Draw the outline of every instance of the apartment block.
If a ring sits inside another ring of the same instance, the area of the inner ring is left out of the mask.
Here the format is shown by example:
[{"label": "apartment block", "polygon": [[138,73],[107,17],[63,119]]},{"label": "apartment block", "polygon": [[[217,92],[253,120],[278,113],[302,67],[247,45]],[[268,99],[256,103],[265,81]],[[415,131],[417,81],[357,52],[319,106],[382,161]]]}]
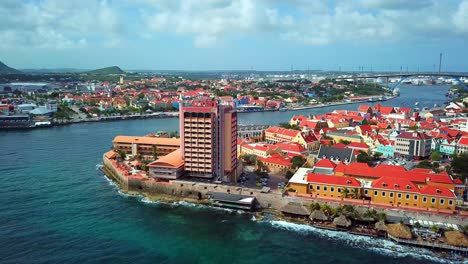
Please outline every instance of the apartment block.
[{"label": "apartment block", "polygon": [[183,158],[185,162],[185,175],[192,177],[205,178],[223,181],[235,181],[237,176],[237,113],[232,106],[219,104],[217,102],[204,100],[206,101],[193,101],[190,103],[181,103],[179,108],[180,112],[180,125],[181,147]]},{"label": "apartment block", "polygon": [[431,150],[432,137],[431,137],[426,134],[422,132],[418,132],[404,131],[400,135],[396,137],[394,149],[395,155],[398,156],[413,159],[423,159],[429,157]]}]

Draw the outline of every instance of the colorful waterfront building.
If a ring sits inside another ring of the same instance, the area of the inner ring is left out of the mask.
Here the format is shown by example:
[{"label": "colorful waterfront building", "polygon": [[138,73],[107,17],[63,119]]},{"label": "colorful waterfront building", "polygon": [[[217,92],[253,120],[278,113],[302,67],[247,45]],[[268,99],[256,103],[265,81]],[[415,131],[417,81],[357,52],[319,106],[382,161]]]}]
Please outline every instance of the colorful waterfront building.
[{"label": "colorful waterfront building", "polygon": [[439,146],[439,152],[443,155],[450,156],[454,154],[456,150],[456,140],[444,139],[443,139]]},{"label": "colorful waterfront building", "polygon": [[393,144],[389,141],[384,141],[386,142],[383,142],[377,146],[376,151],[382,153],[382,157],[385,158],[393,158],[394,156],[394,148]]}]

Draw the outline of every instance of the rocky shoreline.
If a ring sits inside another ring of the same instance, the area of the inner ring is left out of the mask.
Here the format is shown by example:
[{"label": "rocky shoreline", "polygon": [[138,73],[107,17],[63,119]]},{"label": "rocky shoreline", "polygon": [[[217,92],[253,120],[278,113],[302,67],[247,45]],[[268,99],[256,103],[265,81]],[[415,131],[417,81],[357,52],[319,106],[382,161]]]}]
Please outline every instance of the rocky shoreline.
[{"label": "rocky shoreline", "polygon": [[[382,239],[388,241],[392,241],[398,244],[405,244],[394,240],[390,239],[386,231],[380,233],[374,229],[374,226],[357,226],[353,225],[343,226],[337,225],[330,217],[325,221],[314,219],[310,216],[297,216],[285,213],[280,210],[272,208],[262,208],[261,210],[246,213],[250,214],[255,221],[261,222],[266,221],[266,222],[281,221],[325,230],[341,232],[353,235],[370,237]],[[212,208],[219,208],[212,206],[208,199],[199,199],[187,196],[186,197],[161,193],[150,193],[142,191],[128,190],[124,190],[119,182],[114,178],[103,170],[105,177],[114,182],[121,193],[125,195],[142,197],[150,202],[160,203],[169,205],[183,202],[188,204],[204,206]],[[468,256],[467,252],[458,252],[455,254],[442,248],[431,247],[431,251],[435,253],[439,257],[448,260],[465,261]],[[413,245],[406,243],[409,246],[419,247],[415,243]]]}]

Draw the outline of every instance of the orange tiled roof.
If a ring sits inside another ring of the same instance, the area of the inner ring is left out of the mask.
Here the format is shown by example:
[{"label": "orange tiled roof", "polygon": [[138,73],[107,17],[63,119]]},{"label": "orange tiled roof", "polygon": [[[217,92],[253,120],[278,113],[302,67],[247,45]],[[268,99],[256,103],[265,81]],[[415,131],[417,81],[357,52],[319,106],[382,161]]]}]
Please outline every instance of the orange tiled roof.
[{"label": "orange tiled roof", "polygon": [[180,146],[180,139],[176,138],[159,138],[153,137],[131,136],[116,136],[113,141],[113,143],[124,143],[141,144],[162,145]]},{"label": "orange tiled roof", "polygon": [[181,149],[178,149],[166,155],[161,157],[155,161],[154,161],[147,165],[150,167],[165,167],[178,168],[184,165],[184,161],[182,158],[182,153]]}]

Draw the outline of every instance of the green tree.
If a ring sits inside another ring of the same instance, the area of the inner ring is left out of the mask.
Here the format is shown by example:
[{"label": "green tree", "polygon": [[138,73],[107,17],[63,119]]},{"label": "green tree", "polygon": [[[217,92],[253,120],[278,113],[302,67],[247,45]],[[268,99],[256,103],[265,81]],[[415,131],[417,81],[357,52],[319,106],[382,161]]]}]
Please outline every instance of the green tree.
[{"label": "green tree", "polygon": [[424,160],[420,162],[419,163],[416,167],[419,168],[432,169],[432,165],[430,161],[426,160]]},{"label": "green tree", "polygon": [[124,159],[126,158],[126,153],[124,151],[120,150],[115,150],[123,160]]},{"label": "green tree", "polygon": [[329,216],[333,214],[333,209],[327,204],[323,204],[320,206],[320,210],[322,211]]},{"label": "green tree", "polygon": [[461,180],[465,181],[465,180],[468,176],[468,153],[463,153],[458,155],[454,155],[451,164],[451,169],[452,173],[458,176]]},{"label": "green tree", "polygon": [[430,159],[433,161],[439,161],[441,160],[441,156],[439,152],[437,151],[432,151],[431,156],[430,154]]},{"label": "green tree", "polygon": [[171,131],[169,135],[169,137],[174,138],[178,138],[179,136],[179,135],[178,131]]},{"label": "green tree", "polygon": [[158,152],[156,144],[155,146],[154,144],[152,148],[153,156],[154,160],[155,160],[157,159],[159,155]]},{"label": "green tree", "polygon": [[340,144],[341,143],[345,145],[348,145],[352,142],[348,140],[342,140],[344,139],[340,140]]},{"label": "green tree", "polygon": [[384,153],[379,152],[375,152],[373,155],[374,160],[376,160],[380,159],[383,154]]},{"label": "green tree", "polygon": [[342,189],[341,193],[343,198],[347,198],[349,193],[349,189],[346,187]]},{"label": "green tree", "polygon": [[311,203],[310,205],[310,209],[311,211],[320,210],[321,208],[320,204],[316,202],[315,203]]},{"label": "green tree", "polygon": [[285,175],[285,178],[288,180],[290,180],[294,174],[294,173],[288,170]]},{"label": "green tree", "polygon": [[301,156],[295,156],[291,159],[292,167],[293,169],[301,167],[306,161],[306,159]]},{"label": "green tree", "polygon": [[364,163],[366,163],[370,165],[372,164],[374,160],[373,159],[369,154],[363,151],[359,151],[361,152],[357,155],[357,162]]}]

